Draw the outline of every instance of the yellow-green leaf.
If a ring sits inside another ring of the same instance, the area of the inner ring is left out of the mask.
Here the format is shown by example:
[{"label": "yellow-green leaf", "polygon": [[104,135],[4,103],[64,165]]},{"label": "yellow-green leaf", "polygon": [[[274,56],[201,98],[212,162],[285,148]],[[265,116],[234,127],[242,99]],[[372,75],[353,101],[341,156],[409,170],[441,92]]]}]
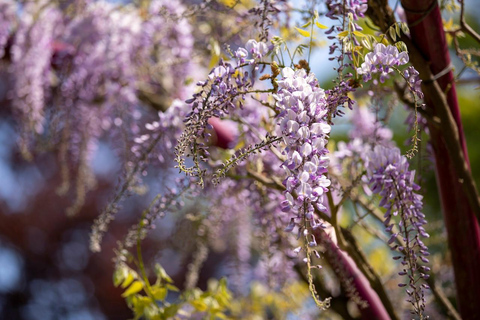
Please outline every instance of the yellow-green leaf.
[{"label": "yellow-green leaf", "polygon": [[361,44],[366,48],[370,50],[372,49],[372,46],[368,38],[369,37],[362,39],[361,40]]},{"label": "yellow-green leaf", "polygon": [[358,37],[366,37],[366,35],[358,31],[353,31],[353,34]]},{"label": "yellow-green leaf", "polygon": [[128,272],[128,274],[124,281],[123,282],[121,286],[122,288],[126,288],[127,287],[133,282],[134,278],[133,274],[130,272]]},{"label": "yellow-green leaf", "polygon": [[216,312],[215,315],[215,317],[222,319],[226,319],[225,320],[229,318],[223,313],[221,312]]},{"label": "yellow-green leaf", "polygon": [[138,281],[134,281],[131,285],[122,295],[122,297],[127,297],[136,293],[137,293],[143,289],[143,285],[142,282]]},{"label": "yellow-green leaf", "polygon": [[220,2],[224,4],[226,6],[230,8],[233,8],[234,6],[237,2],[234,0],[221,0]]},{"label": "yellow-green leaf", "polygon": [[310,32],[309,32],[305,30],[299,29],[301,28],[296,28],[296,29],[301,35],[305,37],[309,37],[311,36]]},{"label": "yellow-green leaf", "polygon": [[395,26],[395,30],[398,37],[401,37],[400,28],[398,23],[396,23]]},{"label": "yellow-green leaf", "polygon": [[396,39],[396,32],[394,28],[392,27],[391,26],[388,30],[389,34],[393,41],[397,40]]},{"label": "yellow-green leaf", "polygon": [[125,280],[125,274],[122,268],[118,268],[114,271],[113,278],[113,282],[116,288],[117,287]]},{"label": "yellow-green leaf", "polygon": [[210,59],[209,67],[210,69],[217,65],[220,59],[221,50],[220,46],[218,42],[212,38],[210,40],[211,61]]},{"label": "yellow-green leaf", "polygon": [[155,272],[157,276],[157,277],[170,283],[173,283],[173,281],[161,265],[157,263],[155,266]]},{"label": "yellow-green leaf", "polygon": [[341,32],[337,35],[339,36],[337,37],[342,38],[348,35],[348,30],[346,30]]},{"label": "yellow-green leaf", "polygon": [[207,309],[207,307],[206,303],[201,300],[195,300],[190,302],[190,304],[197,310],[201,312],[206,311]]},{"label": "yellow-green leaf", "polygon": [[131,299],[134,311],[137,316],[136,318],[140,318],[143,314],[146,307],[151,304],[151,299],[147,297],[139,295],[135,295],[137,296],[132,296],[132,299]]},{"label": "yellow-green leaf", "polygon": [[306,24],[302,25],[302,28],[305,28],[311,25],[311,21],[307,22]]},{"label": "yellow-green leaf", "polygon": [[162,287],[161,288],[157,287],[152,287],[151,290],[153,296],[156,300],[160,300],[163,301],[166,297],[168,292],[166,288]]},{"label": "yellow-green leaf", "polygon": [[164,316],[168,319],[173,318],[178,312],[180,308],[180,305],[175,304],[171,304],[173,305],[167,306],[164,310]]},{"label": "yellow-green leaf", "polygon": [[175,286],[170,284],[166,284],[166,288],[169,290],[178,292],[180,290]]},{"label": "yellow-green leaf", "polygon": [[316,26],[321,29],[327,29],[328,27],[322,24],[317,21],[316,23],[315,21]]}]

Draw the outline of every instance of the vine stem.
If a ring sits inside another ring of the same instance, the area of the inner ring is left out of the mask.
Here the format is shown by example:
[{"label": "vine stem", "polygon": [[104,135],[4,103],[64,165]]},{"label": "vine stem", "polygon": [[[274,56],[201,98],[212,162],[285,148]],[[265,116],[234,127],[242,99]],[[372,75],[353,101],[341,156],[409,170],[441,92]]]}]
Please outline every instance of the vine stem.
[{"label": "vine stem", "polygon": [[146,217],[147,213],[148,213],[155,203],[160,197],[160,195],[157,195],[150,205],[148,209],[144,210],[140,219],[137,231],[137,246],[136,244],[137,253],[138,267],[140,271],[143,281],[145,285],[144,289],[147,294],[152,301],[156,308],[160,310],[160,308],[156,302],[156,301],[151,290],[151,285],[148,279],[145,268],[143,258],[141,247],[141,232],[144,226],[144,221]]}]

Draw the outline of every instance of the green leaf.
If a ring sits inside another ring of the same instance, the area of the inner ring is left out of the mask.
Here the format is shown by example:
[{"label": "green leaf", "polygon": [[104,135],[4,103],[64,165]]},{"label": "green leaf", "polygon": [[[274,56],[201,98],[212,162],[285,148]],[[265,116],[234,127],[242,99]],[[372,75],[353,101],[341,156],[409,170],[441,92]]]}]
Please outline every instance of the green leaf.
[{"label": "green leaf", "polygon": [[299,28],[295,27],[295,28],[301,35],[305,37],[309,37],[311,36],[310,32],[309,32],[305,30],[303,30]]},{"label": "green leaf", "polygon": [[161,318],[159,312],[160,311],[158,307],[153,304],[149,304],[145,309],[144,312],[146,319],[153,320],[160,320]]},{"label": "green leaf", "polygon": [[152,287],[151,290],[151,292],[153,296],[156,300],[159,300],[164,301],[167,296],[168,291],[166,288],[162,287]]},{"label": "green leaf", "polygon": [[121,286],[122,288],[126,288],[127,287],[133,282],[134,278],[134,277],[132,273],[127,271],[128,273],[126,277]]},{"label": "green leaf", "polygon": [[398,37],[401,37],[400,28],[398,23],[396,23],[395,26],[395,30]]},{"label": "green leaf", "polygon": [[361,43],[366,49],[371,50],[372,50],[373,47],[372,46],[368,38],[363,38],[362,40],[361,38]]},{"label": "green leaf", "polygon": [[316,23],[315,21],[316,26],[321,29],[327,29],[328,27],[322,24],[317,21]]},{"label": "green leaf", "polygon": [[164,308],[164,316],[168,319],[170,319],[174,317],[178,312],[180,308],[180,305],[174,304]]},{"label": "green leaf", "polygon": [[161,265],[157,263],[155,266],[155,273],[157,276],[157,277],[170,283],[173,283],[173,281]]},{"label": "green leaf", "polygon": [[123,268],[119,267],[120,268],[116,268],[113,274],[113,282],[115,287],[118,287],[125,279],[125,273]]},{"label": "green leaf", "polygon": [[346,30],[341,32],[337,35],[339,38],[343,38],[348,35],[348,30]]},{"label": "green leaf", "polygon": [[353,31],[353,33],[355,36],[364,38],[367,37],[366,35],[358,31]]},{"label": "green leaf", "polygon": [[400,52],[404,52],[402,51],[408,52],[408,50],[404,42],[402,41],[398,41],[395,45]]},{"label": "green leaf", "polygon": [[179,289],[175,286],[170,284],[166,284],[166,288],[171,291],[179,292]]},{"label": "green leaf", "polygon": [[143,314],[146,307],[151,304],[151,300],[147,297],[139,295],[137,295],[132,297],[131,301],[133,306],[134,313],[135,313],[137,317],[135,318],[140,318]]},{"label": "green leaf", "polygon": [[137,293],[143,289],[143,283],[139,281],[134,281],[131,285],[122,295],[124,298],[134,294]]},{"label": "green leaf", "polygon": [[305,24],[301,26],[303,27],[301,28],[305,28],[311,25],[312,22],[310,21]]},{"label": "green leaf", "polygon": [[202,300],[204,299],[200,299],[191,301],[190,300],[190,304],[197,310],[201,312],[202,312],[206,311],[208,307],[206,303]]},{"label": "green leaf", "polygon": [[391,26],[388,30],[390,36],[393,41],[397,40],[396,39],[396,33],[394,28],[392,27]]},{"label": "green leaf", "polygon": [[213,315],[216,317],[221,319],[225,319],[225,320],[229,318],[223,313],[221,312],[217,312]]},{"label": "green leaf", "polygon": [[210,59],[209,67],[210,69],[217,65],[220,59],[221,49],[219,44],[215,39],[211,38],[210,41],[211,61]]}]

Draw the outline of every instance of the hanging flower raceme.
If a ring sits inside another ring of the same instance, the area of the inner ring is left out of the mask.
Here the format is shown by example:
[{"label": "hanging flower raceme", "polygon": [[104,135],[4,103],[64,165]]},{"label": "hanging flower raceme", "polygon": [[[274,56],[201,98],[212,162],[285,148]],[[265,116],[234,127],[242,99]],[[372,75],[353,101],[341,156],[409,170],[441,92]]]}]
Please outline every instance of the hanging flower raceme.
[{"label": "hanging flower raceme", "polygon": [[337,15],[345,15],[351,13],[354,20],[357,20],[364,17],[364,15],[368,8],[367,0],[349,0],[345,1],[335,0],[329,0],[325,2],[329,10],[326,16],[332,19],[337,19]]},{"label": "hanging flower raceme", "polygon": [[[398,242],[391,248],[403,254],[393,259],[401,259],[403,268],[399,275],[408,276],[408,284],[404,283],[399,284],[400,287],[410,286],[407,290],[408,300],[414,307],[414,312],[422,317],[425,306],[425,298],[424,289],[428,289],[428,285],[420,283],[421,279],[427,279],[429,268],[421,264],[430,262],[426,258],[429,254],[428,249],[420,238],[430,237],[423,227],[426,223],[425,216],[422,212],[422,196],[416,193],[420,187],[414,183],[414,171],[409,171],[409,164],[406,157],[402,156],[398,148],[391,148],[378,145],[367,154],[366,175],[369,184],[373,192],[381,196],[380,206],[386,209],[384,224],[391,237],[388,243]],[[393,216],[399,216],[398,231],[394,231]],[[397,237],[404,241],[399,242]]]},{"label": "hanging flower raceme", "polygon": [[365,60],[362,64],[361,67],[357,68],[357,72],[362,75],[364,82],[368,81],[372,78],[372,74],[376,73],[380,73],[380,82],[384,82],[389,77],[388,74],[394,71],[394,67],[404,65],[409,62],[409,58],[407,52],[399,52],[397,48],[391,45],[386,46],[383,44],[379,43],[374,46],[374,51],[369,53],[365,55]]},{"label": "hanging flower raceme", "polygon": [[4,57],[5,52],[5,48],[7,44],[13,24],[15,20],[15,3],[12,1],[0,1],[0,59]]},{"label": "hanging flower raceme", "polygon": [[24,13],[19,20],[18,26],[11,50],[11,55],[12,61],[11,72],[16,75],[13,91],[12,90],[13,105],[18,116],[22,123],[23,137],[22,145],[23,153],[28,157],[29,153],[27,144],[31,134],[39,133],[44,133],[44,124],[45,102],[48,96],[47,88],[49,84],[49,78],[51,74],[51,65],[50,61],[53,53],[52,43],[60,21],[60,12],[52,5],[46,5],[35,19],[40,4],[29,2],[23,8]]},{"label": "hanging flower raceme", "polygon": [[[246,97],[249,93],[262,91],[252,91],[254,78],[249,76],[249,72],[242,69],[247,66],[251,67],[253,72],[258,69],[258,63],[268,52],[268,48],[265,43],[249,40],[244,48],[240,48],[234,53],[235,60],[231,63],[222,60],[217,67],[213,68],[205,81],[198,81],[197,86],[201,89],[185,102],[191,105],[191,111],[185,116],[185,130],[181,136],[176,147],[176,159],[179,169],[190,176],[200,177],[199,185],[203,185],[203,175],[205,170],[201,168],[200,162],[205,161],[208,153],[205,141],[211,136],[208,130],[213,128],[208,122],[211,117],[222,118],[237,107],[242,108]],[[185,166],[185,158],[190,156],[193,158],[194,166],[190,168]]]},{"label": "hanging flower raceme", "polygon": [[301,229],[306,227],[303,222],[303,218],[307,219],[313,228],[319,226],[319,222],[314,219],[314,208],[324,210],[323,199],[331,180],[325,176],[329,162],[328,151],[325,147],[331,127],[326,120],[327,110],[326,97],[323,89],[319,88],[313,73],[307,75],[304,69],[295,71],[290,68],[284,68],[282,72],[283,78],[279,82],[279,92],[274,96],[277,101],[276,105],[280,112],[277,117],[279,126],[278,135],[283,137],[286,146],[284,153],[288,156],[283,165],[288,177],[284,180],[286,200],[282,203],[284,210],[293,212],[292,222],[287,229],[292,229],[297,223]]},{"label": "hanging flower raceme", "polygon": [[419,72],[412,66],[410,66],[404,71],[403,75],[406,81],[407,81],[411,91],[412,91],[422,100],[424,96],[422,91],[421,90],[421,83],[422,81],[419,76]]}]

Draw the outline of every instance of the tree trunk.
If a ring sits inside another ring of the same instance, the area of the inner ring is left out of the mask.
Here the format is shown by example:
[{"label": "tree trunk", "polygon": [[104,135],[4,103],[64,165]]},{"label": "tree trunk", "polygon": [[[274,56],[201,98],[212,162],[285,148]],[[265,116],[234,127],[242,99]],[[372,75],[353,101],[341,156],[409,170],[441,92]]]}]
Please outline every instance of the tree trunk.
[{"label": "tree trunk", "polygon": [[[446,228],[448,235],[448,242],[451,253],[454,270],[457,293],[457,301],[461,315],[465,319],[480,319],[480,230],[478,222],[462,186],[463,181],[456,173],[451,156],[447,150],[446,143],[442,126],[438,127],[430,125],[431,139],[435,157],[437,182],[441,199]],[[450,58],[440,11],[436,0],[402,0],[410,30],[411,40],[426,60],[430,62],[430,69],[435,76],[450,67]],[[457,126],[461,147],[466,161],[469,167],[468,155],[460,117],[459,106],[455,86],[453,72],[450,71],[436,80],[445,94],[449,108]],[[431,97],[426,93],[425,98],[426,105],[437,114],[438,105],[432,103]]]}]

